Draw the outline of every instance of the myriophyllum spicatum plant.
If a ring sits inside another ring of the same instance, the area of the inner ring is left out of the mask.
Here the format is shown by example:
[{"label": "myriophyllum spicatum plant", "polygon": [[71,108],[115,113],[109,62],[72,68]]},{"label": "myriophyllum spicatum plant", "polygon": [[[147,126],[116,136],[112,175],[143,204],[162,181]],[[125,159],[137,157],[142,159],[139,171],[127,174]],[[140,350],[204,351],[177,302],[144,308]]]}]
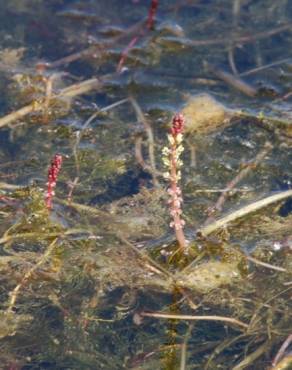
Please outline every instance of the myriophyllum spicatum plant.
[{"label": "myriophyllum spicatum plant", "polygon": [[168,190],[169,198],[168,202],[172,219],[170,225],[175,231],[176,238],[181,250],[186,251],[187,243],[183,230],[185,223],[182,217],[182,192],[179,183],[181,177],[181,173],[180,169],[183,163],[180,157],[184,149],[182,142],[183,142],[184,118],[182,114],[176,114],[173,118],[170,132],[167,137],[168,137],[169,146],[164,147],[162,151],[163,157],[163,163],[166,168],[166,172],[164,174],[165,179],[168,180],[169,184]]},{"label": "myriophyllum spicatum plant", "polygon": [[48,172],[47,191],[45,197],[46,206],[48,210],[51,210],[52,206],[52,201],[53,197],[55,194],[54,189],[56,186],[58,175],[60,171],[62,163],[62,155],[58,154],[56,154],[53,159],[49,168]]}]

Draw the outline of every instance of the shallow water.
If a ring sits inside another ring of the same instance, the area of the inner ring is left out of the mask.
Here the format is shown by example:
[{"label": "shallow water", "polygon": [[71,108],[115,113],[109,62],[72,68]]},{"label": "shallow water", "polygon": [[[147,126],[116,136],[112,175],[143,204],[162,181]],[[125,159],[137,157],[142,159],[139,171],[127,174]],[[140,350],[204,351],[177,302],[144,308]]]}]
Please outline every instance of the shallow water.
[{"label": "shallow water", "polygon": [[[150,1],[138,0],[77,1],[1,0],[0,5],[1,42],[0,55],[0,160],[1,301],[0,354],[1,369],[210,369],[272,369],[272,361],[280,363],[292,348],[287,348],[279,360],[275,358],[282,344],[291,332],[291,235],[292,217],[291,196],[262,207],[218,228],[205,238],[196,234],[207,225],[261,199],[291,189],[292,138],[291,95],[292,61],[290,53],[292,7],[288,0],[158,1],[158,9],[149,17]],[[172,115],[181,109],[188,118],[185,135],[181,186],[184,200],[183,209],[191,252],[179,259],[167,204],[167,184],[161,175],[164,170],[161,158]],[[57,182],[52,210],[47,210],[45,202],[48,168],[56,152],[64,156]],[[197,321],[183,318],[143,317],[147,312],[213,317]],[[226,186],[233,189],[214,212],[210,212]],[[246,258],[249,254],[265,266]]]}]

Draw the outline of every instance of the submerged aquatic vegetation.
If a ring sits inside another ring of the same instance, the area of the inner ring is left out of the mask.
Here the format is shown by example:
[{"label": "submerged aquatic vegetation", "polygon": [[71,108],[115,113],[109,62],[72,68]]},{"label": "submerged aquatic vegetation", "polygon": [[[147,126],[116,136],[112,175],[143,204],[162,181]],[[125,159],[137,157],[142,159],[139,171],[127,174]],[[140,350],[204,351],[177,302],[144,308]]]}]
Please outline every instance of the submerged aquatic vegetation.
[{"label": "submerged aquatic vegetation", "polygon": [[172,126],[168,135],[169,148],[165,146],[162,151],[163,157],[163,163],[166,168],[166,172],[164,174],[164,178],[169,181],[169,187],[167,191],[169,195],[169,202],[170,214],[173,220],[169,225],[174,229],[177,240],[182,251],[186,251],[187,244],[183,230],[185,222],[182,218],[182,194],[181,189],[179,186],[179,181],[181,178],[181,173],[180,168],[183,163],[180,157],[184,149],[182,142],[183,141],[184,119],[183,115],[177,114],[173,117]]},{"label": "submerged aquatic vegetation", "polygon": [[[73,2],[36,0],[37,9],[15,0],[2,7],[0,86],[3,96],[0,140],[0,231],[0,305],[0,364],[7,369],[131,369],[270,369],[290,366],[291,330],[291,143],[288,139],[291,128],[291,61],[288,54],[291,28],[287,1],[199,1],[131,1],[109,0]],[[60,157],[53,160],[47,193],[44,172],[51,154],[61,152],[68,158],[62,166],[62,185],[52,200],[60,164]],[[162,162],[159,154],[164,146],[169,118],[177,110],[185,116],[175,115],[163,157],[167,169],[169,193],[164,187]],[[189,252],[176,254],[178,244]],[[169,212],[175,229],[169,231]],[[7,23],[15,15],[15,23]]]},{"label": "submerged aquatic vegetation", "polygon": [[45,197],[46,206],[49,210],[52,208],[52,204],[53,196],[55,195],[55,191],[54,190],[56,186],[59,173],[60,172],[63,159],[61,155],[60,154],[56,154],[52,160],[51,164],[48,171],[48,176],[47,189]]}]

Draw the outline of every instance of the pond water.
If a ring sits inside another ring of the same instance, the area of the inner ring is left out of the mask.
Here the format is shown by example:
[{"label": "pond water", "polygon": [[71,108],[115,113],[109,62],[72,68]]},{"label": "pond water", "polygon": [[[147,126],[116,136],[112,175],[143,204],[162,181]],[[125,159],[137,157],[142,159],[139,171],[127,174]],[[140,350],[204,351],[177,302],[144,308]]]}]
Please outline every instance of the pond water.
[{"label": "pond water", "polygon": [[[292,327],[291,302],[292,280],[292,112],[291,103],[292,59],[291,55],[292,7],[288,0],[73,0],[0,0],[0,144],[0,278],[0,368],[10,370],[55,369],[153,370],[220,369],[292,369]],[[175,134],[169,139],[172,118],[176,112],[182,112],[184,119],[180,176],[165,178],[166,169],[178,172],[179,162],[172,160],[177,143]],[[170,225],[179,225],[184,218],[183,239]],[[174,192],[179,198],[182,190],[183,205],[174,201]]]}]

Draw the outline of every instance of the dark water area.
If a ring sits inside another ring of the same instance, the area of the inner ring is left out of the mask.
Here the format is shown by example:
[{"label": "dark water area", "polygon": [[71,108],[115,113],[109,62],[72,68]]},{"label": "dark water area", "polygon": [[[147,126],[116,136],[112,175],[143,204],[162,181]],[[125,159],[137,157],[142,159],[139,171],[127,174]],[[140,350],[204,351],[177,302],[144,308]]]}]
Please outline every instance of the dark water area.
[{"label": "dark water area", "polygon": [[[292,3],[287,0],[73,0],[0,0],[0,333],[0,370],[82,370],[159,369],[163,370],[218,369],[276,370],[292,368],[292,311],[291,302],[292,280],[292,55]],[[175,112],[181,112],[184,118],[182,139],[170,130]],[[184,220],[183,237],[177,232]]]}]

